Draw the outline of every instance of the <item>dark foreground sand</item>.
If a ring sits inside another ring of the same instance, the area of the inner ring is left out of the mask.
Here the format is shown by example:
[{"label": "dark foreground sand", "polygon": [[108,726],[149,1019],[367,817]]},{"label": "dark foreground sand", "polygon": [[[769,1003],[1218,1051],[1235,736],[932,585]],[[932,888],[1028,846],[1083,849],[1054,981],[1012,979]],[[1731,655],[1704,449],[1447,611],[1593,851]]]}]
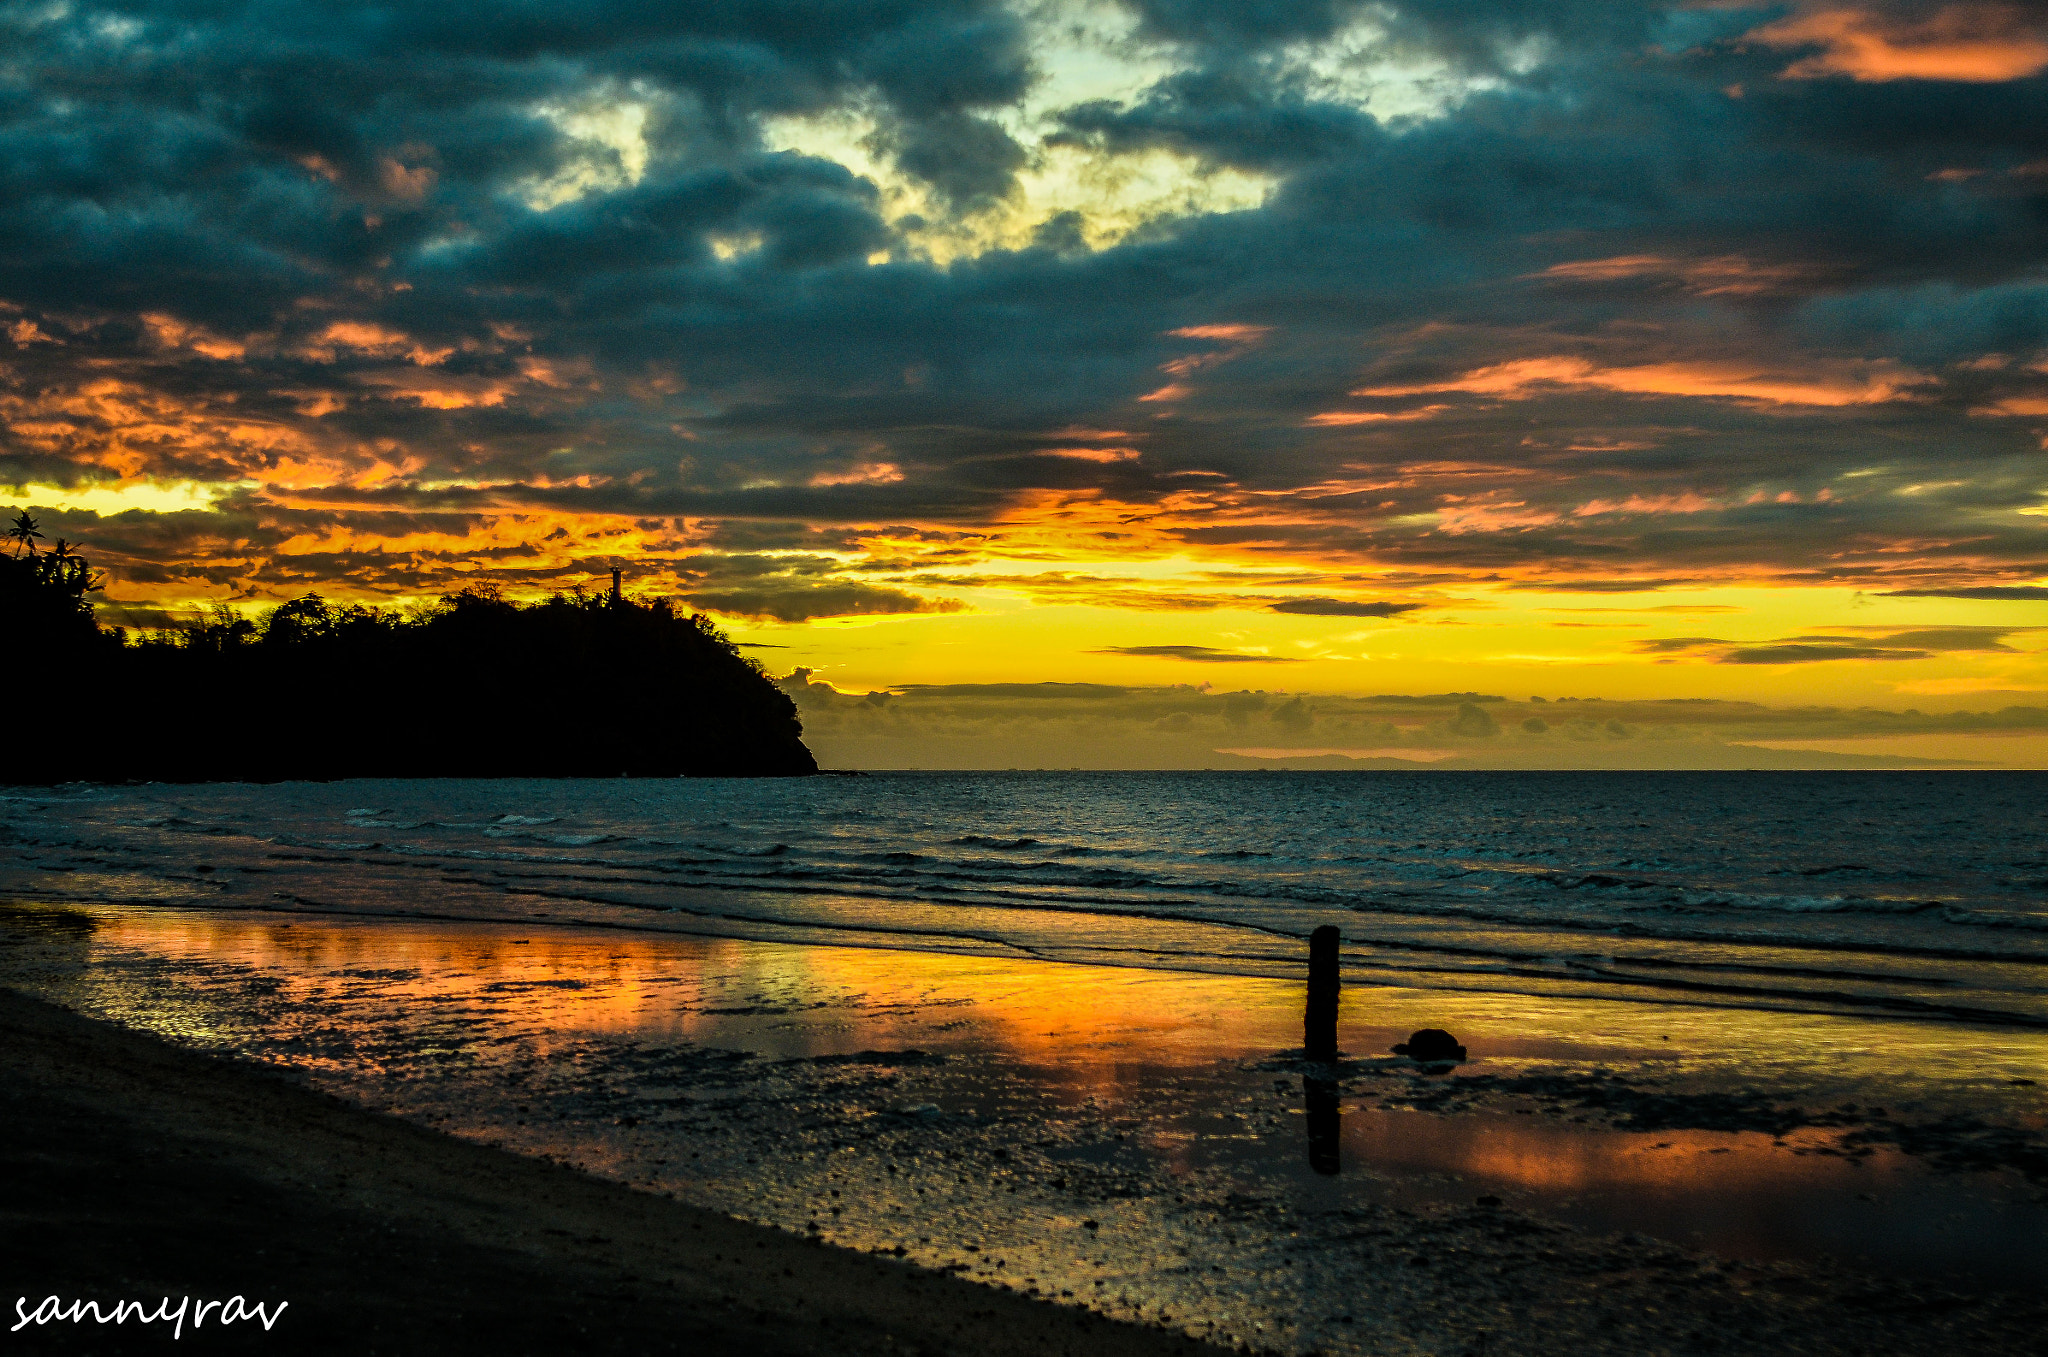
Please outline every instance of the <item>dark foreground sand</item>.
[{"label": "dark foreground sand", "polygon": [[[1200,1354],[1217,1348],[809,1241],[375,1115],[261,1073],[183,1051],[5,989],[0,996],[0,1350],[125,1353],[166,1347],[307,1352],[812,1354]],[[171,1324],[18,1323],[17,1298],[31,1311],[47,1296],[105,1301],[247,1300],[291,1303],[268,1333],[254,1320],[171,1335]]]}]

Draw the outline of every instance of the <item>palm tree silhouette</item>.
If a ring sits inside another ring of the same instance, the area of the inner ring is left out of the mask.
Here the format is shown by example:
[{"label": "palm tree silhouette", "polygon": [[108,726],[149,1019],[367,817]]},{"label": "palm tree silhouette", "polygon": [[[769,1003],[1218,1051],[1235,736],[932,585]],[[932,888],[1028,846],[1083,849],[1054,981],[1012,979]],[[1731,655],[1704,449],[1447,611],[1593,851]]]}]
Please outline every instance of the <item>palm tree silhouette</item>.
[{"label": "palm tree silhouette", "polygon": [[42,537],[36,522],[26,510],[21,510],[5,535],[16,542],[15,554],[18,558],[24,546],[32,557],[36,553],[35,540]]},{"label": "palm tree silhouette", "polygon": [[45,555],[45,566],[51,578],[69,585],[77,585],[83,583],[86,588],[90,588],[90,571],[86,561],[68,540],[60,538]]}]

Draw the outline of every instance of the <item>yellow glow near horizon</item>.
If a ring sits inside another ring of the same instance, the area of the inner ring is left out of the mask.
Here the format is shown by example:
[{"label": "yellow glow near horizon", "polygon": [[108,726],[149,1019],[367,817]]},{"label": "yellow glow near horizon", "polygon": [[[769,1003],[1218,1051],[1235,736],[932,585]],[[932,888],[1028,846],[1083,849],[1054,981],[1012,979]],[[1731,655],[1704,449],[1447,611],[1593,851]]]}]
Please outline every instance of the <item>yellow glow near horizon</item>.
[{"label": "yellow glow near horizon", "polygon": [[[388,562],[486,551],[516,598],[579,582],[601,589],[612,558],[629,567],[628,587],[648,596],[798,596],[808,587],[891,590],[951,611],[859,613],[785,624],[731,610],[713,615],[778,674],[802,665],[844,692],[912,684],[1082,682],[1147,687],[1186,685],[1324,695],[1480,690],[1513,698],[1710,699],[1942,712],[2048,705],[2048,601],[1905,597],[1837,588],[1793,588],[1750,582],[1616,594],[1440,576],[1418,584],[1362,564],[1236,548],[1193,549],[1107,505],[1052,506],[1043,514],[1024,513],[971,539],[887,532],[827,550],[781,547],[744,554],[758,574],[716,575],[716,549],[694,558],[712,575],[680,574],[668,562],[692,550],[693,530],[536,510],[491,514],[457,535],[407,520],[398,532],[330,523],[266,548],[281,565],[303,556]],[[188,611],[246,588],[264,603],[313,587],[333,599],[401,606],[459,588],[465,575],[408,588],[358,588],[345,576],[302,586],[129,584],[117,558],[95,560],[110,571],[110,604]],[[31,486],[27,507],[108,513],[205,510],[226,486],[140,482],[67,491]],[[1741,663],[1747,652],[1784,644],[1913,652],[1902,658],[1845,658],[1797,663]],[[1388,618],[1274,611],[1289,600],[1410,607]],[[1986,757],[2036,759],[2042,746],[2023,741]],[[1104,550],[1098,524],[1121,523],[1117,550]]]},{"label": "yellow glow near horizon", "polygon": [[1993,767],[2048,768],[2048,733],[1990,732],[1848,737],[1840,739],[1812,738],[1776,740],[1750,739],[1740,742],[1747,747],[1859,755],[1883,754],[1978,763]]},{"label": "yellow glow near horizon", "polygon": [[[1441,590],[1419,612],[1387,619],[1278,614],[1261,605],[1150,608],[1142,591],[1122,607],[1032,600],[1011,588],[945,592],[973,603],[974,611],[862,618],[861,626],[761,624],[726,618],[735,638],[778,647],[777,673],[800,663],[843,691],[859,692],[907,683],[1088,682],[1146,686],[1181,683],[1324,694],[1461,691],[1625,699],[1703,697],[1803,706],[1818,704],[1945,710],[2048,703],[2048,629],[2048,606],[1996,601],[1882,598],[1847,590],[1741,586],[1619,596],[1483,587]],[[1961,627],[2012,629],[2001,650],[1931,652],[1926,658],[1774,664],[1719,663],[1709,656],[1647,653],[1639,642],[1699,636],[1747,648],[1814,634],[1849,642],[1886,632]],[[1199,646],[1246,658],[1184,659],[1112,653],[1115,646]],[[1173,581],[1161,573],[1149,582],[1164,593]],[[1307,597],[1319,592],[1296,585],[1285,593]]]},{"label": "yellow glow near horizon", "polygon": [[0,504],[10,504],[9,514],[25,509],[32,513],[45,510],[82,511],[107,516],[133,510],[161,513],[211,509],[218,498],[237,490],[255,488],[256,482],[213,483],[192,481],[138,481],[67,488],[34,483],[14,488],[14,493],[0,495]]}]

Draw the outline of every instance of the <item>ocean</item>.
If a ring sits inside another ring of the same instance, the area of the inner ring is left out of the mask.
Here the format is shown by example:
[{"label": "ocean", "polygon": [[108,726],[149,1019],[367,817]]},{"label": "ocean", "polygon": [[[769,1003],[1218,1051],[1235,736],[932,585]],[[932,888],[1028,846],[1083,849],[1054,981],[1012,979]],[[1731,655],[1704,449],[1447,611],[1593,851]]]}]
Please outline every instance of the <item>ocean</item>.
[{"label": "ocean", "polygon": [[1323,923],[1340,927],[1347,983],[1765,1008],[2013,1026],[2048,1025],[2048,775],[2032,773],[1019,773],[889,773],[790,780],[435,780],[13,788],[0,797],[0,897],[51,903],[146,902],[159,907],[513,921],[1273,977],[1298,976],[1307,934]]}]

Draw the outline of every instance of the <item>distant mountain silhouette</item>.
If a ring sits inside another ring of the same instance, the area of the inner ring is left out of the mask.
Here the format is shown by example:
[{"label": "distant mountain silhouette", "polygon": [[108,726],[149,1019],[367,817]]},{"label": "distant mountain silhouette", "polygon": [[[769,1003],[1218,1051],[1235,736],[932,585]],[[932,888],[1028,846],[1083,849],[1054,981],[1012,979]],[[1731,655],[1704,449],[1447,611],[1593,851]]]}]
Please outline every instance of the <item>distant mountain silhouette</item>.
[{"label": "distant mountain silhouette", "polygon": [[27,541],[28,552],[0,558],[0,627],[13,642],[11,685],[19,694],[2,782],[147,779],[173,781],[324,779],[367,776],[797,776],[818,771],[791,700],[703,617],[680,614],[669,602],[571,594],[519,606],[488,587],[471,588],[411,614],[332,604],[313,594],[285,603],[255,625],[222,607],[198,622],[127,645],[119,631],[97,626],[88,594],[95,585],[85,564],[54,566]]}]

